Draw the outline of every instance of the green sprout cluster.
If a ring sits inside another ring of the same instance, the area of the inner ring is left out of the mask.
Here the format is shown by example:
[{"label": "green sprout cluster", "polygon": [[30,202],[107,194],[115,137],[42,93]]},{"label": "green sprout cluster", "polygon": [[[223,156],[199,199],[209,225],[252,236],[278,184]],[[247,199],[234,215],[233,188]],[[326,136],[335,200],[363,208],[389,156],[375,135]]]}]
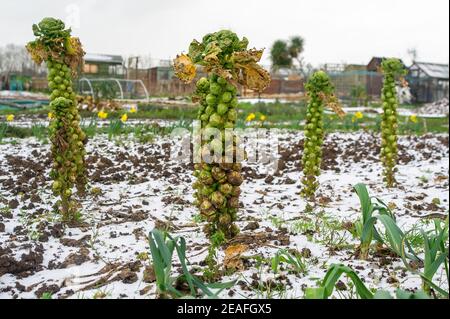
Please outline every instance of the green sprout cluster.
[{"label": "green sprout cluster", "polygon": [[381,126],[382,134],[381,160],[383,164],[384,168],[383,174],[386,185],[390,188],[394,187],[396,183],[395,176],[396,166],[398,158],[398,138],[397,134],[398,130],[398,115],[397,110],[399,103],[396,88],[396,78],[405,76],[407,72],[403,64],[400,60],[393,58],[383,60],[381,67],[384,74],[384,84],[382,92],[383,110],[382,122]]},{"label": "green sprout cluster", "polygon": [[[213,163],[204,163],[195,165],[196,170],[194,174],[198,179],[194,186],[196,190],[195,196],[197,205],[202,215],[209,223],[205,232],[211,236],[217,233],[223,234],[225,238],[231,238],[238,234],[239,230],[234,223],[237,219],[237,213],[240,204],[239,199],[241,191],[240,187],[243,182],[243,178],[241,174],[242,165],[234,162],[234,150],[237,146],[234,140],[232,147],[233,158],[226,158],[226,142],[221,138],[212,137],[202,141],[201,150],[203,157],[209,155],[212,150],[219,158]],[[223,78],[211,73],[208,79],[204,77],[198,81],[196,95],[200,100],[200,106],[198,117],[204,129],[213,128],[220,129],[224,138],[226,129],[234,129],[237,118],[237,108],[238,104],[236,87]]]},{"label": "green sprout cluster", "polygon": [[87,181],[85,169],[85,145],[87,138],[80,128],[80,116],[77,108],[76,95],[72,87],[72,78],[76,73],[84,54],[79,40],[70,36],[71,30],[66,28],[62,21],[51,18],[45,18],[37,25],[33,25],[33,29],[36,40],[28,44],[27,48],[35,62],[39,64],[46,62],[48,69],[48,80],[51,91],[50,104],[54,118],[51,122],[49,131],[52,144],[51,150],[53,159],[53,167],[50,175],[54,181],[52,188],[55,195],[61,196],[58,205],[64,220],[69,222],[75,220],[78,205],[72,198],[73,193],[72,188],[76,186],[79,194],[83,196]]},{"label": "green sprout cluster", "polygon": [[304,151],[302,159],[303,169],[304,176],[302,180],[303,187],[301,192],[302,196],[308,199],[313,200],[316,192],[319,186],[318,177],[321,173],[322,151],[322,147],[324,140],[324,127],[323,116],[325,105],[331,108],[339,115],[343,114],[334,95],[334,88],[328,75],[323,71],[318,71],[313,74],[306,85],[306,89],[309,97],[309,102],[307,108],[305,131],[305,136]]},{"label": "green sprout cluster", "polygon": [[[254,49],[248,51],[248,41],[245,37],[241,40],[234,32],[224,30],[206,35],[201,42],[194,40],[189,47],[189,54],[178,56],[174,63],[176,74],[185,83],[191,83],[196,78],[196,65],[201,66],[204,72],[208,73],[208,78],[201,78],[197,83],[197,89],[192,100],[200,104],[198,118],[201,122],[201,126],[203,133],[209,129],[217,129],[222,133],[220,139],[215,136],[210,138],[202,139],[200,150],[202,157],[201,163],[196,164],[194,175],[198,178],[194,185],[196,202],[201,214],[208,222],[205,231],[210,238],[214,246],[220,246],[224,241],[237,235],[240,231],[235,223],[240,205],[241,186],[243,179],[241,172],[242,166],[237,157],[238,147],[238,141],[236,136],[226,138],[226,129],[234,129],[238,114],[237,84],[259,92],[264,90],[270,82],[270,75],[258,63],[262,56],[263,51]],[[217,158],[212,161],[205,161],[205,156],[211,155],[211,151]]]}]

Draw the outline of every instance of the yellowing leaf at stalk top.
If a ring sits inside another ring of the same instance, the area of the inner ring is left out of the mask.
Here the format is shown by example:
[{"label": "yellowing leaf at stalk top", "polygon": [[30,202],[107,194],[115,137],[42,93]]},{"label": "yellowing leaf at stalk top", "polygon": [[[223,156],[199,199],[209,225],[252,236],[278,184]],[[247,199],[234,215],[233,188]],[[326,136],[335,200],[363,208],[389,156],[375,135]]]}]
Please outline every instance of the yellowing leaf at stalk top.
[{"label": "yellowing leaf at stalk top", "polygon": [[175,74],[185,83],[190,83],[195,77],[196,73],[195,64],[204,67],[204,72],[215,74],[231,82],[238,83],[249,89],[260,92],[266,89],[270,82],[270,76],[268,72],[261,67],[258,63],[261,59],[264,50],[247,49],[248,41],[245,37],[241,41],[234,32],[227,30],[222,30],[215,33],[209,34],[204,37],[202,43],[195,40],[190,45],[188,54],[179,56],[174,61]]},{"label": "yellowing leaf at stalk top", "polygon": [[185,83],[189,83],[193,81],[196,75],[196,68],[190,57],[184,54],[178,56],[177,57],[174,61],[174,65],[175,73],[178,78]]}]

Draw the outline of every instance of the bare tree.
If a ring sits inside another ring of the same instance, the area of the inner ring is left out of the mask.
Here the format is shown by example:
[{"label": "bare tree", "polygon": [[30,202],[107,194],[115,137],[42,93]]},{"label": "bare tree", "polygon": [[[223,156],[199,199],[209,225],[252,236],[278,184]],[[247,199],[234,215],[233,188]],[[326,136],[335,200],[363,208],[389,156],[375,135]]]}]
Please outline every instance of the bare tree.
[{"label": "bare tree", "polygon": [[37,66],[32,60],[25,47],[13,44],[9,44],[3,47],[0,47],[0,73],[4,75],[8,75],[13,72],[23,74],[32,75],[37,74],[41,74],[45,72],[45,66]]}]

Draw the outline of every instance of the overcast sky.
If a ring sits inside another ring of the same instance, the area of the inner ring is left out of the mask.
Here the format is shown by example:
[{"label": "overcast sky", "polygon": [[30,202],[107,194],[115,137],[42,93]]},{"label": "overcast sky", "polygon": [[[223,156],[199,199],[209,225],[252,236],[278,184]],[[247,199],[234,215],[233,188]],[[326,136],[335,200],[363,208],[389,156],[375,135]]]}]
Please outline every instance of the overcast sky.
[{"label": "overcast sky", "polygon": [[[28,0],[15,1],[0,0],[0,46],[10,43],[23,44],[32,39],[31,25],[46,16],[59,17],[73,26],[74,34],[80,37],[88,53],[133,54],[151,55],[155,59],[173,58],[180,51],[185,51],[193,38],[201,39],[204,34],[226,28],[249,38],[251,46],[269,48],[274,41],[298,34],[306,39],[304,59],[314,65],[323,63],[368,63],[372,56],[397,56],[409,62],[407,51],[411,48],[417,48],[418,60],[445,63],[449,62],[449,0],[280,0],[226,0],[222,1],[204,0]],[[263,63],[269,64],[267,49]]]}]

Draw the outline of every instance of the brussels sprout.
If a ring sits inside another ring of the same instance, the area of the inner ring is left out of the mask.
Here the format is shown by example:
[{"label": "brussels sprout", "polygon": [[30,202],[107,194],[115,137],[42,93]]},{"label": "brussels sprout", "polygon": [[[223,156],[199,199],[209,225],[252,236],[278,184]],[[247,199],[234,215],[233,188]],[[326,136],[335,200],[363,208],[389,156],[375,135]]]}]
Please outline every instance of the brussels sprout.
[{"label": "brussels sprout", "polygon": [[225,122],[224,127],[226,129],[233,129],[235,127],[234,123],[230,122]]},{"label": "brussels sprout", "polygon": [[217,109],[217,113],[222,116],[225,115],[228,111],[228,106],[226,104],[222,103],[218,105]]},{"label": "brussels sprout", "polygon": [[228,181],[231,185],[236,186],[241,186],[243,182],[243,178],[241,174],[237,171],[232,171],[234,172],[230,172],[227,176]]},{"label": "brussels sprout", "polygon": [[213,206],[211,202],[207,200],[204,200],[201,204],[201,210],[204,211],[209,211],[212,207]]},{"label": "brussels sprout", "polygon": [[224,196],[221,192],[214,192],[211,196],[211,201],[215,207],[220,207],[224,205],[226,200]]},{"label": "brussels sprout", "polygon": [[59,191],[61,187],[61,183],[58,181],[54,181],[52,187],[55,192]]},{"label": "brussels sprout", "polygon": [[226,86],[226,91],[227,91],[234,95],[237,93],[237,89],[236,88],[233,84],[229,83]]},{"label": "brussels sprout", "polygon": [[209,186],[206,186],[201,189],[201,195],[207,197],[211,195],[214,191],[214,189],[213,188]]},{"label": "brussels sprout", "polygon": [[237,120],[238,116],[237,111],[233,109],[230,109],[228,112],[228,120],[232,122],[235,122]]},{"label": "brussels sprout", "polygon": [[231,208],[235,208],[235,209],[239,208],[240,205],[239,198],[235,197],[232,197],[228,202],[228,206]]},{"label": "brussels sprout", "polygon": [[216,96],[212,94],[208,94],[206,98],[206,103],[210,106],[214,106],[216,104],[217,100]]},{"label": "brussels sprout", "polygon": [[230,103],[230,106],[234,108],[238,107],[239,103],[237,98],[233,98]]},{"label": "brussels sprout", "polygon": [[226,196],[228,196],[232,194],[233,190],[233,186],[230,184],[227,183],[225,184],[220,185],[219,190],[220,192]]},{"label": "brussels sprout", "polygon": [[231,195],[231,196],[235,197],[239,197],[241,194],[241,189],[238,185],[237,187],[233,187],[233,189]]},{"label": "brussels sprout", "polygon": [[215,113],[210,117],[209,122],[209,124],[213,126],[214,127],[218,127],[223,124],[223,119],[219,114]]},{"label": "brussels sprout", "polygon": [[202,91],[206,93],[209,88],[210,84],[207,78],[201,78],[197,83],[197,88]]},{"label": "brussels sprout", "polygon": [[226,93],[223,93],[221,101],[225,103],[230,103],[232,101],[233,97],[232,93],[228,92],[224,92]]},{"label": "brussels sprout", "polygon": [[216,83],[211,83],[210,88],[211,95],[212,94],[216,96],[220,95],[222,91],[222,89],[220,85]]},{"label": "brussels sprout", "polygon": [[232,234],[232,238],[233,237],[237,236],[240,232],[240,230],[238,226],[234,224],[232,224],[230,228],[230,233]]},{"label": "brussels sprout", "polygon": [[231,216],[228,214],[223,214],[219,219],[219,223],[224,226],[229,226],[232,222],[233,221]]},{"label": "brussels sprout", "polygon": [[217,181],[221,181],[227,178],[227,175],[225,171],[224,171],[219,167],[214,167],[211,173],[213,178]]},{"label": "brussels sprout", "polygon": [[[221,77],[218,77],[217,82],[219,84],[223,86],[228,84],[228,82],[225,78]],[[228,91],[228,87],[227,85],[227,89]],[[232,87],[234,87],[233,85]]]}]

